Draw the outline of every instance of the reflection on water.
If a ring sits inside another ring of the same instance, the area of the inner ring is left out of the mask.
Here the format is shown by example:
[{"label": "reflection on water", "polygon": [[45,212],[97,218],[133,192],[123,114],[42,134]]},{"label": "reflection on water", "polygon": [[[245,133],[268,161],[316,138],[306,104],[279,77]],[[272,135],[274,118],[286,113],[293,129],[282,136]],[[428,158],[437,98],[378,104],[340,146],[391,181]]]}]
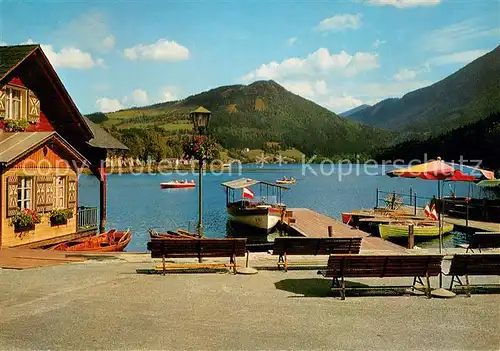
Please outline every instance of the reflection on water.
[{"label": "reflection on water", "polygon": [[271,232],[268,233],[264,230],[256,230],[256,229],[246,225],[229,220],[227,220],[226,225],[226,237],[241,238],[247,238],[247,243],[253,244],[257,244],[270,242],[274,241],[274,238],[281,235],[280,231],[276,228]]}]

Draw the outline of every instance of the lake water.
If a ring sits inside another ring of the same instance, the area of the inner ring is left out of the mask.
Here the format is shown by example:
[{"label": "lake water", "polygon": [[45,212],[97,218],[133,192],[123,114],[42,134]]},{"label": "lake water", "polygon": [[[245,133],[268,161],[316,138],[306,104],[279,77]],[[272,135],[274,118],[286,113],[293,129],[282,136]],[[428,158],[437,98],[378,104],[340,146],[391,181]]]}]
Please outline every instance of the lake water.
[{"label": "lake water", "polygon": [[[225,206],[225,192],[220,183],[243,177],[272,182],[285,176],[297,179],[296,184],[290,185],[290,190],[283,193],[283,202],[289,207],[300,207],[309,208],[340,220],[340,213],[361,208],[374,208],[376,199],[376,188],[408,194],[410,187],[421,197],[431,197],[437,193],[437,182],[414,179],[390,178],[383,173],[390,169],[371,165],[368,170],[370,175],[363,171],[363,165],[324,165],[312,165],[308,166],[296,165],[241,165],[241,173],[235,166],[231,171],[220,174],[205,173],[203,181],[203,218],[204,232],[207,237],[225,237],[229,231]],[[168,174],[116,175],[108,175],[108,208],[107,228],[131,229],[133,237],[126,251],[145,251],[149,235],[147,229],[151,227],[163,232],[179,228],[194,229],[198,208],[198,189],[160,189],[159,183],[173,179],[195,179],[198,183],[198,173],[181,173]],[[94,176],[82,175],[80,179],[79,206],[98,206],[99,197],[98,182]],[[450,195],[453,190],[458,197],[467,195],[468,185],[463,183],[443,184],[443,195]],[[427,200],[421,198],[418,203],[422,208]],[[448,238],[446,246],[454,244]],[[258,196],[259,187],[255,186],[256,190]]]}]

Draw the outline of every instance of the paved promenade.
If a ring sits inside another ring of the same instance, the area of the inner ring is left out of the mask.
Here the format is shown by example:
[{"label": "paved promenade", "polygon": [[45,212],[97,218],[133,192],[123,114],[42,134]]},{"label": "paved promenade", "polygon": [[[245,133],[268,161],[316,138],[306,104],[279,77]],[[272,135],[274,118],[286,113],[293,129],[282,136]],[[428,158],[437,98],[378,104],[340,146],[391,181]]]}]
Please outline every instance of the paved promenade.
[{"label": "paved promenade", "polygon": [[[138,275],[134,269],[152,267],[153,262],[143,263],[147,259],[146,255],[123,255],[122,259],[82,262],[20,271],[0,270],[0,349],[138,349],[209,350],[232,349],[246,350],[261,349],[344,349],[355,350],[378,349],[455,349],[498,349],[500,342],[500,294],[481,294],[466,298],[463,294],[448,300],[434,298],[429,300],[421,296],[348,296],[345,302],[330,296],[329,281],[316,275],[315,270],[306,270],[283,272],[264,270],[253,276],[221,274]],[[365,280],[358,281],[365,284],[408,284],[410,279],[378,280]]]}]

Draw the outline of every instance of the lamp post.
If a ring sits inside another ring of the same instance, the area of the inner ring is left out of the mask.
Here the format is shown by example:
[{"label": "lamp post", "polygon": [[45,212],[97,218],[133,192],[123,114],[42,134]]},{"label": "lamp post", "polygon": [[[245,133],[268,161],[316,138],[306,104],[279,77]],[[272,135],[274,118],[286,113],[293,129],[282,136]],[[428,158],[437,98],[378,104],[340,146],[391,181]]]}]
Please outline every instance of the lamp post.
[{"label": "lamp post", "polygon": [[[211,115],[211,112],[204,107],[200,106],[195,110],[190,113],[193,123],[195,133],[201,136],[207,131]],[[203,163],[203,159],[201,156],[198,160],[199,173],[198,202],[198,220],[197,233],[200,238],[203,237],[202,209],[202,181]]]}]

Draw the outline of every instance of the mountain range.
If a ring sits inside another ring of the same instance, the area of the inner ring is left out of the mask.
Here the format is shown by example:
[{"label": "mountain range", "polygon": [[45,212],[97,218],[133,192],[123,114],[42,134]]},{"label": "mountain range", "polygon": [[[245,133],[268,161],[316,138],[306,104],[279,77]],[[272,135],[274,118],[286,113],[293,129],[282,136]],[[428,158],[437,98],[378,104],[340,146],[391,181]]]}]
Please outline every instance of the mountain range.
[{"label": "mountain range", "polygon": [[448,77],[432,85],[408,93],[400,98],[393,98],[384,100],[370,107],[363,108],[347,115],[350,119],[389,130],[398,131],[420,132],[436,134],[476,121],[487,116],[491,113],[500,110],[500,45],[494,50],[475,60]]}]

